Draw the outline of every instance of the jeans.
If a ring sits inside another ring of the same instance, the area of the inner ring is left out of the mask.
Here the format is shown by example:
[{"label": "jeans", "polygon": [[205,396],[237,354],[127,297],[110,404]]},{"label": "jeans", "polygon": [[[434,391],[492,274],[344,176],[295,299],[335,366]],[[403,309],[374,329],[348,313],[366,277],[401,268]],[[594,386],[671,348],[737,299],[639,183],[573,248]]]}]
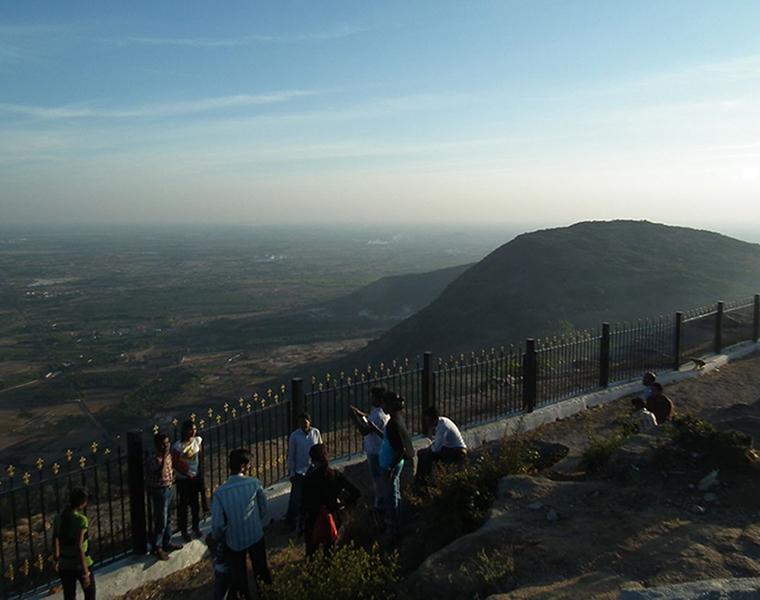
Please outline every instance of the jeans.
[{"label": "jeans", "polygon": [[388,476],[389,470],[384,468],[382,478],[384,491],[385,511],[385,535],[394,540],[397,538],[400,531],[402,514],[401,489],[400,478],[404,463],[402,459],[390,472],[390,479]]},{"label": "jeans", "polygon": [[226,553],[228,564],[230,580],[229,594],[231,599],[239,596],[247,600],[252,600],[248,580],[246,556],[250,556],[254,574],[258,580],[262,581],[266,584],[271,584],[271,576],[267,564],[265,544],[263,538],[246,549],[239,551],[234,551],[227,549]]},{"label": "jeans", "polygon": [[294,525],[297,523],[301,507],[301,499],[303,484],[306,475],[297,474],[290,477],[291,487],[286,517],[286,521]]},{"label": "jeans", "polygon": [[167,487],[151,489],[151,496],[153,504],[154,516],[153,542],[152,546],[154,550],[168,547],[171,541],[171,524],[170,511],[171,503],[174,493],[173,488],[170,486]]},{"label": "jeans", "polygon": [[76,583],[79,581],[84,593],[84,600],[95,600],[96,594],[95,579],[91,568],[90,570],[90,587],[84,588],[82,572],[80,569],[72,570],[66,570],[60,569],[59,574],[63,589],[64,600],[76,600]]},{"label": "jeans", "polygon": [[187,532],[187,510],[189,505],[192,517],[192,525],[193,529],[198,529],[200,521],[200,495],[205,493],[205,486],[203,478],[200,474],[192,478],[177,479],[177,489],[179,498],[178,505],[178,526],[181,532]]},{"label": "jeans", "polygon": [[384,510],[385,506],[385,501],[383,493],[383,484],[382,482],[383,472],[380,466],[379,459],[379,454],[367,453],[367,462],[374,490],[374,505],[377,510]]},{"label": "jeans", "polygon": [[223,571],[215,569],[214,572],[214,579],[213,600],[223,600],[225,599],[230,588],[230,575],[228,571]]},{"label": "jeans", "polygon": [[454,448],[442,447],[439,452],[434,452],[431,447],[420,449],[417,453],[417,472],[415,478],[416,483],[424,483],[432,471],[434,462],[438,461],[443,462],[452,463],[466,459],[467,453],[466,448]]}]

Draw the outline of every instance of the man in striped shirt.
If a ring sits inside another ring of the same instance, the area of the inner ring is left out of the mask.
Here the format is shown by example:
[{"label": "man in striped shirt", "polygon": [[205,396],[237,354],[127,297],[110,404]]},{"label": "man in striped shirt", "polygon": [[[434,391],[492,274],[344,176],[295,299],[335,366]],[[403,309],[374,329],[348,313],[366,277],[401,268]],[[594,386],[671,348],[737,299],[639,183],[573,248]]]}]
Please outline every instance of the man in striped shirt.
[{"label": "man in striped shirt", "polygon": [[247,449],[236,449],[229,454],[229,468],[231,474],[227,481],[215,490],[212,502],[212,535],[217,542],[224,541],[226,547],[230,577],[230,593],[232,598],[237,594],[248,600],[252,599],[248,583],[246,556],[250,556],[255,576],[266,584],[271,584],[271,578],[267,563],[262,523],[267,511],[266,498],[261,484],[257,478],[247,476],[251,466],[252,456]]}]

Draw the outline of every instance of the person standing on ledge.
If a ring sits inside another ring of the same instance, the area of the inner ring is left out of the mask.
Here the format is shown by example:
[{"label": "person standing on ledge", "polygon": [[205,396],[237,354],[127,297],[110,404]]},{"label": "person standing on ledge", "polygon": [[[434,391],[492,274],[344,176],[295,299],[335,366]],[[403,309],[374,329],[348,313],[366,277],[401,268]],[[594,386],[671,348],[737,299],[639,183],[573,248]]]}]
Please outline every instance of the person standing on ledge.
[{"label": "person standing on ledge", "polygon": [[170,451],[171,446],[168,435],[158,432],[154,437],[154,450],[148,454],[145,461],[146,473],[146,484],[153,504],[154,524],[152,543],[152,554],[160,560],[168,560],[168,552],[181,549],[183,545],[171,543],[171,505],[174,494],[172,485],[175,481],[172,457]]},{"label": "person standing on ledge", "polygon": [[438,461],[445,462],[455,462],[465,459],[467,455],[467,447],[459,429],[449,418],[440,416],[436,408],[431,406],[425,409],[424,416],[428,428],[434,428],[434,440],[431,446],[418,451],[417,456],[418,460],[415,481],[415,485],[424,485],[432,470],[434,462]]},{"label": "person standing on ledge", "polygon": [[300,534],[302,527],[299,517],[301,502],[301,494],[304,478],[311,464],[309,453],[312,446],[322,443],[320,431],[312,426],[312,419],[309,413],[304,412],[298,416],[298,428],[289,436],[288,453],[288,469],[291,485],[291,489],[286,517],[286,522],[291,526],[295,526]]},{"label": "person standing on ledge", "polygon": [[75,488],[70,493],[68,506],[54,518],[53,528],[54,562],[62,583],[64,600],[76,600],[76,582],[79,581],[83,591],[85,600],[95,600],[96,594],[95,582],[91,569],[93,561],[88,552],[89,548],[88,534],[89,524],[87,517],[82,512],[87,505],[88,497],[87,491],[82,488]]},{"label": "person standing on ledge", "polygon": [[201,495],[205,494],[205,486],[200,470],[200,455],[202,448],[202,437],[197,435],[197,427],[193,421],[189,420],[183,423],[181,431],[181,439],[175,442],[172,448],[172,458],[177,480],[177,487],[179,499],[178,516],[178,525],[184,542],[190,542],[191,538],[187,530],[187,511],[189,506],[191,511],[193,532],[197,538],[201,538],[202,534],[200,530],[200,501]]},{"label": "person standing on ledge", "polygon": [[230,477],[214,491],[212,502],[212,536],[217,544],[224,544],[230,579],[229,598],[236,598],[238,594],[246,600],[251,600],[247,571],[247,555],[250,557],[255,576],[266,584],[271,584],[271,577],[268,567],[262,522],[267,513],[266,496],[258,478],[247,476],[251,468],[252,456],[247,449],[237,449],[230,452],[228,462]]}]

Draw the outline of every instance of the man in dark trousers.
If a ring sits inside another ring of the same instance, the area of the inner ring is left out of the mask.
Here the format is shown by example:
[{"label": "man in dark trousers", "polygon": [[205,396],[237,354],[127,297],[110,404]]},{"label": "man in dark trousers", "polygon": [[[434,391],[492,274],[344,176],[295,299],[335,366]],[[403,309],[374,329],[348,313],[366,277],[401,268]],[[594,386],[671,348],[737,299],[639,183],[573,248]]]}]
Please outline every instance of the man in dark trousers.
[{"label": "man in dark trousers", "polygon": [[235,598],[237,593],[246,600],[252,599],[248,583],[246,557],[250,556],[255,576],[266,584],[271,584],[271,578],[267,563],[262,522],[267,512],[266,498],[260,481],[256,478],[247,476],[251,466],[252,456],[247,449],[237,449],[230,452],[229,461],[230,477],[214,491],[212,503],[212,536],[216,542],[224,542],[229,569],[231,598]]}]

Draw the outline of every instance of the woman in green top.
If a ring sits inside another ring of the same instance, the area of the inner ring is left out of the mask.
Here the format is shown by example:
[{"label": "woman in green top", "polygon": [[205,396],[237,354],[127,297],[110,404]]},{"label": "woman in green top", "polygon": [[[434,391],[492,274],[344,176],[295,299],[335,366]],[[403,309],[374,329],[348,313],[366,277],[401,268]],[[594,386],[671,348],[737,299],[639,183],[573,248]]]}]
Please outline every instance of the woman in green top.
[{"label": "woman in green top", "polygon": [[88,544],[87,533],[89,525],[87,517],[80,512],[87,506],[88,494],[84,488],[75,488],[70,493],[69,504],[60,514],[56,515],[54,522],[54,560],[62,582],[64,596],[64,600],[76,600],[76,582],[79,581],[84,593],[85,600],[95,600],[95,583],[91,569],[93,562],[92,558],[88,555]]}]

